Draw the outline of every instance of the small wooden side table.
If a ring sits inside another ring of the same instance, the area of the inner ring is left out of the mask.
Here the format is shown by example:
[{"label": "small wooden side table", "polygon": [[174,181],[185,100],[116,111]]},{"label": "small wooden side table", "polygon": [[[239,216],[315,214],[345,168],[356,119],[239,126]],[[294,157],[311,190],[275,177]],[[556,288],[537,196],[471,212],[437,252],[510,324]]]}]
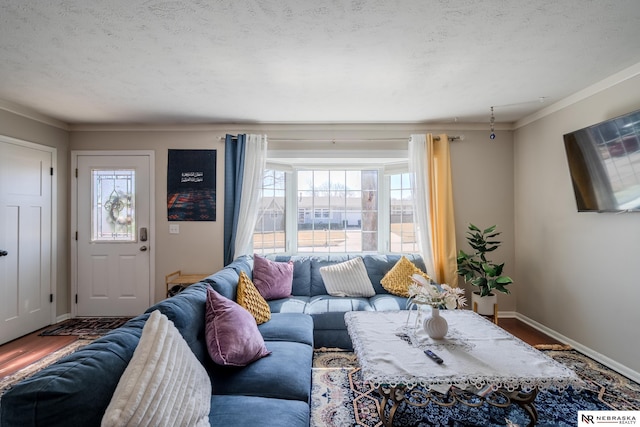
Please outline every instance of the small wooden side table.
[{"label": "small wooden side table", "polygon": [[197,283],[201,281],[211,274],[182,274],[181,269],[165,276],[166,288],[167,293],[167,297],[170,297],[169,290],[175,286],[179,286],[185,288],[192,284]]},{"label": "small wooden side table", "polygon": [[[493,307],[493,312],[494,310],[493,316],[487,316],[489,317],[493,317],[493,319],[492,319],[495,324],[498,325],[498,305],[496,302]],[[478,311],[478,306],[477,302],[474,302],[473,305],[473,311],[477,313]]]}]

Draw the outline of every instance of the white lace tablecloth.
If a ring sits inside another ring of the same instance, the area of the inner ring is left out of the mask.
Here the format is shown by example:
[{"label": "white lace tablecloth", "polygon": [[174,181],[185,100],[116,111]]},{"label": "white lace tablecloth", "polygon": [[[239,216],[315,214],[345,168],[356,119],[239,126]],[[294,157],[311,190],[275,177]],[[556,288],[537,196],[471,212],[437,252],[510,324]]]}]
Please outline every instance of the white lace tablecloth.
[{"label": "white lace tablecloth", "polygon": [[[363,378],[377,387],[381,385],[395,386],[399,385],[432,387],[453,386],[463,389],[470,387],[529,391],[535,389],[543,390],[550,388],[563,390],[570,385],[579,390],[585,385],[572,370],[552,359],[471,310],[440,310],[440,314],[445,317],[449,325],[449,331],[444,340],[434,340],[428,337],[421,327],[415,328],[417,311],[365,312],[346,312],[345,321],[362,369]],[[437,364],[424,354],[425,349],[430,349],[443,359],[445,363]]]}]

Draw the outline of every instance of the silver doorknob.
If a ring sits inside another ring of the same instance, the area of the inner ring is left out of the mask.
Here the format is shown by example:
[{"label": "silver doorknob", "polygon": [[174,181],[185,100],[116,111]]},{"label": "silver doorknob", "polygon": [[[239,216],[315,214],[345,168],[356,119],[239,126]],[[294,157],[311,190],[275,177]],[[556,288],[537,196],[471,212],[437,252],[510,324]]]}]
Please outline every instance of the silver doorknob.
[{"label": "silver doorknob", "polygon": [[140,246],[140,251],[145,252],[143,251],[147,251],[148,247],[147,249],[147,246],[142,246],[141,248]]},{"label": "silver doorknob", "polygon": [[3,256],[7,256],[8,254],[9,253],[5,250],[0,250],[0,257]]}]

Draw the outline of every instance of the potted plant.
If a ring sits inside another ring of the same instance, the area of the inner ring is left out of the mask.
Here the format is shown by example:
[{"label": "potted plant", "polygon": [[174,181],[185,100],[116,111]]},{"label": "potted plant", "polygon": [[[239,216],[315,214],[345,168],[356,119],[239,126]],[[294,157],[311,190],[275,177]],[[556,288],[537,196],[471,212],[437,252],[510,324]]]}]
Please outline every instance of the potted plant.
[{"label": "potted plant", "polygon": [[497,264],[487,259],[487,253],[495,251],[500,246],[501,242],[495,239],[502,233],[496,231],[496,224],[483,230],[469,223],[466,239],[474,252],[469,254],[460,249],[457,258],[458,274],[464,278],[465,283],[469,283],[479,289],[472,293],[472,306],[477,308],[478,313],[486,315],[494,315],[494,308],[497,301],[497,295],[493,293],[493,290],[508,294],[509,290],[505,287],[514,281],[508,276],[502,276],[504,264]]}]

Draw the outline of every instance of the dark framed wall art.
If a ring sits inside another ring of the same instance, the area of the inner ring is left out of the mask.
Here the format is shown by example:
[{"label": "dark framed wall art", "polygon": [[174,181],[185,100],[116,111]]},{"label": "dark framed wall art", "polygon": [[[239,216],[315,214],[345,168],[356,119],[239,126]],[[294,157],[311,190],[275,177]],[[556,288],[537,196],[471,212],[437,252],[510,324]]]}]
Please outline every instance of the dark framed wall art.
[{"label": "dark framed wall art", "polygon": [[167,191],[168,221],[216,221],[216,150],[194,150],[168,149]]}]

